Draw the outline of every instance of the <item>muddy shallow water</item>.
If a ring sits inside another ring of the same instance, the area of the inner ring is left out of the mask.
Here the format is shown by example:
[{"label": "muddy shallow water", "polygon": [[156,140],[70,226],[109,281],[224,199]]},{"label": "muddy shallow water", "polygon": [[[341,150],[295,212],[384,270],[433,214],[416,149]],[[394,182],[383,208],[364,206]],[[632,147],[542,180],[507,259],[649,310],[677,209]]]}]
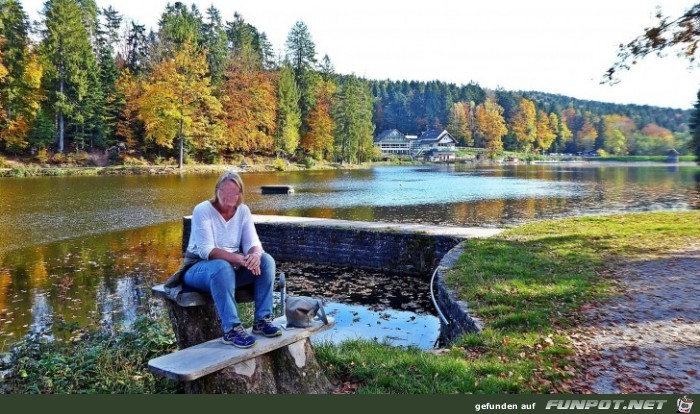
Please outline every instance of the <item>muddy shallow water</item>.
[{"label": "muddy shallow water", "polygon": [[303,263],[281,263],[277,267],[286,273],[289,294],[319,297],[326,302],[325,311],[335,318],[336,326],[332,329],[314,337],[317,342],[330,341],[335,343],[350,339],[368,339],[403,347],[412,346],[427,349],[435,347],[439,334],[440,325],[430,298],[429,279],[397,273]]}]

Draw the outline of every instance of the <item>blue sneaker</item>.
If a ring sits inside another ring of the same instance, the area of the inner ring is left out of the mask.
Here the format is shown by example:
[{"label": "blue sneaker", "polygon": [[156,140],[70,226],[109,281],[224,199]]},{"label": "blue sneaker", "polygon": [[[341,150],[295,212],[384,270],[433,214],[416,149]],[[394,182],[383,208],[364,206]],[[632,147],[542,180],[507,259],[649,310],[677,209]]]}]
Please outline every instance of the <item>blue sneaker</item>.
[{"label": "blue sneaker", "polygon": [[256,339],[252,336],[248,334],[241,324],[239,324],[233,328],[229,331],[224,334],[222,338],[222,343],[233,345],[239,348],[250,348],[256,343]]},{"label": "blue sneaker", "polygon": [[259,334],[263,335],[267,337],[276,337],[282,335],[282,330],[278,327],[272,324],[271,317],[267,316],[260,320],[256,320],[253,326],[252,332],[255,334]]}]

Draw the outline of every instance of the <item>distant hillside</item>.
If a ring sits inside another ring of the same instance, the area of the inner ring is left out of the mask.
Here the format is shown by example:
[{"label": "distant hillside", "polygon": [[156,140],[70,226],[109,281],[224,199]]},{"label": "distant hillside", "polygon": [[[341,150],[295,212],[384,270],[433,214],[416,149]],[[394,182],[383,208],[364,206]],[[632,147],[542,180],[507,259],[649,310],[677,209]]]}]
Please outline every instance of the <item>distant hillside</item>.
[{"label": "distant hillside", "polygon": [[589,111],[597,116],[616,114],[627,116],[633,120],[638,127],[653,123],[675,132],[688,132],[688,122],[692,113],[691,109],[684,110],[645,105],[608,103],[604,102],[584,100],[561,95],[534,91],[521,91],[516,92],[538,103],[547,112],[558,112],[562,109],[570,107],[584,111]]},{"label": "distant hillside", "polygon": [[555,94],[532,91],[487,90],[474,83],[459,85],[438,81],[421,82],[413,81],[369,80],[374,98],[373,120],[376,134],[389,129],[397,129],[405,134],[418,134],[428,129],[447,129],[464,146],[501,147],[507,150],[581,153],[599,151],[615,154],[646,155],[663,154],[673,147],[683,154],[689,152],[689,121],[692,111],[643,105],[626,105],[584,100]]}]

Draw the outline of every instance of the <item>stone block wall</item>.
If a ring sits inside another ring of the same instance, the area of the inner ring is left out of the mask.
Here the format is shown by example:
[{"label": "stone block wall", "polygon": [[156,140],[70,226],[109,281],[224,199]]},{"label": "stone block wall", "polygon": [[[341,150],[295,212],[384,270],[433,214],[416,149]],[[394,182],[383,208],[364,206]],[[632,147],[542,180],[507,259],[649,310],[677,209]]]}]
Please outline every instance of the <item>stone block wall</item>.
[{"label": "stone block wall", "polygon": [[463,301],[458,300],[458,293],[444,284],[445,272],[453,267],[464,250],[464,244],[460,243],[449,251],[442,259],[439,265],[435,271],[435,277],[433,283],[436,301],[447,322],[441,318],[441,330],[439,340],[440,344],[448,344],[455,340],[460,334],[468,332],[479,332],[481,329],[480,323],[469,315],[468,310],[468,303]]},{"label": "stone block wall", "polygon": [[334,227],[293,224],[267,223],[257,223],[256,227],[259,236],[266,250],[278,260],[298,261],[333,265],[352,266],[360,268],[390,270],[413,275],[430,276],[442,257],[462,239],[453,237],[429,235],[417,233]]},{"label": "stone block wall", "polygon": [[[444,281],[445,272],[453,266],[464,249],[462,242],[465,238],[441,235],[431,235],[419,232],[399,231],[392,229],[372,229],[343,226],[318,226],[307,223],[256,223],[256,229],[266,251],[278,260],[293,261],[386,270],[421,276],[430,279],[435,271],[433,290],[437,304],[446,320],[441,319],[440,343],[447,344],[451,342],[464,332],[479,332],[480,324],[469,315],[467,303],[459,301],[457,293],[445,286]],[[183,218],[183,251],[188,243],[190,230],[190,216]]]}]

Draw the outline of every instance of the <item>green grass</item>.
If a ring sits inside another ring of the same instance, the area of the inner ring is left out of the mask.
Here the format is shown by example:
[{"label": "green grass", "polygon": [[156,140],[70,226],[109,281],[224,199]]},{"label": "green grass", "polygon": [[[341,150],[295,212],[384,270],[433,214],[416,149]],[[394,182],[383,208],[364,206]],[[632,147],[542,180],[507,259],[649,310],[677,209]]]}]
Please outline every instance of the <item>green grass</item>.
[{"label": "green grass", "polygon": [[[134,325],[132,330],[114,334],[102,331],[84,332],[77,331],[70,341],[47,341],[39,339],[27,339],[13,349],[12,353],[0,360],[0,389],[0,394],[70,394],[119,393],[140,394],[181,392],[181,388],[178,383],[153,375],[147,367],[148,360],[176,349],[174,336],[166,319],[141,318]],[[58,327],[53,329],[73,329],[74,327]]]},{"label": "green grass", "polygon": [[[594,160],[599,161],[606,161],[629,162],[667,162],[667,155],[658,155],[636,156],[616,156],[608,155],[610,156],[598,157],[593,158]],[[679,161],[684,162],[696,162],[696,156],[692,155],[683,155],[679,157]]]},{"label": "green grass", "polygon": [[466,250],[448,276],[447,281],[469,305],[471,313],[484,321],[485,329],[479,334],[463,335],[445,354],[437,355],[416,350],[403,350],[366,342],[352,342],[337,346],[325,345],[316,349],[319,357],[336,377],[361,384],[358,393],[519,393],[560,391],[562,381],[575,375],[577,368],[572,362],[573,349],[566,331],[579,323],[578,308],[583,304],[605,298],[612,294],[614,281],[604,278],[606,266],[625,260],[639,260],[664,253],[700,240],[700,211],[672,213],[653,213],[587,217],[535,223],[512,229],[494,238],[468,241]]}]

